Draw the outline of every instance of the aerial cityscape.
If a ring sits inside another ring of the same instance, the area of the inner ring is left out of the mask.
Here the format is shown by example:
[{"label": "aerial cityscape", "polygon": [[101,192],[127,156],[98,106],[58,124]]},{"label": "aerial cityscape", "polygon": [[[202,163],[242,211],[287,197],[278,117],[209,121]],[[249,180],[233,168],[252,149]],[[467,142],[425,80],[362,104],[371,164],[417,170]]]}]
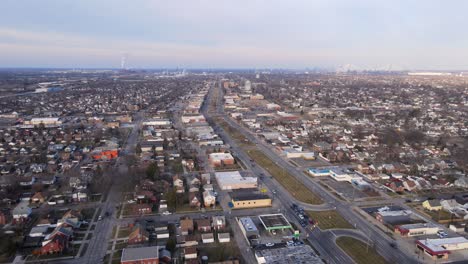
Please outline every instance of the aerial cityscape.
[{"label": "aerial cityscape", "polygon": [[214,264],[259,264],[306,263],[319,264],[468,263],[468,39],[465,35],[467,2],[426,1],[424,7],[398,0],[384,3],[369,0],[347,1],[169,1],[14,1],[1,2],[0,37],[0,263],[127,264],[187,263]]}]

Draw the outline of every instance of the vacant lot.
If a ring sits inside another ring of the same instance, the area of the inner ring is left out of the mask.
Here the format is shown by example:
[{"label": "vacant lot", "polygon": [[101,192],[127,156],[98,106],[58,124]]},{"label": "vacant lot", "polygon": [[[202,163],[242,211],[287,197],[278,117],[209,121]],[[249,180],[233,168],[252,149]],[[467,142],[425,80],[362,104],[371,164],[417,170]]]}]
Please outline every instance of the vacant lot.
[{"label": "vacant lot", "polygon": [[311,204],[320,204],[324,202],[315,194],[307,188],[298,180],[292,175],[277,165],[270,159],[264,154],[260,151],[255,149],[256,150],[247,150],[247,154],[260,166],[267,170],[279,183],[299,201]]},{"label": "vacant lot", "polygon": [[307,211],[307,213],[314,221],[318,221],[318,226],[323,230],[335,228],[345,228],[350,229],[354,228],[351,224],[342,217],[337,211],[333,210],[328,210],[330,211]]},{"label": "vacant lot", "polygon": [[356,263],[361,264],[385,264],[387,263],[384,258],[377,253],[371,246],[367,247],[365,243],[359,240],[349,237],[339,237],[336,241],[337,245],[349,255]]}]

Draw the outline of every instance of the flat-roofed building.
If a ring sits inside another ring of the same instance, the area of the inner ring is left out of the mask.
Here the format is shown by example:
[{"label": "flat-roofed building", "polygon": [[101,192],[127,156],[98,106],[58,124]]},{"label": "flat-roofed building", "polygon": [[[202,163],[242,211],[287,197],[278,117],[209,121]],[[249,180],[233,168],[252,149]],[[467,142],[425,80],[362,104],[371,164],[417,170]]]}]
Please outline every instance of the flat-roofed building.
[{"label": "flat-roofed building", "polygon": [[238,209],[252,208],[261,207],[268,207],[272,206],[272,202],[271,198],[267,195],[259,193],[254,193],[250,191],[236,191],[231,193],[231,200],[233,208]]},{"label": "flat-roofed building", "polygon": [[218,152],[216,153],[210,153],[209,155],[209,159],[211,166],[215,167],[219,167],[225,165],[232,165],[235,163],[235,159],[234,158],[230,153]]},{"label": "flat-roofed building", "polygon": [[272,264],[292,263],[323,264],[324,262],[317,255],[311,247],[307,245],[299,245],[301,246],[287,247],[281,247],[277,248],[275,247],[269,248],[265,248],[255,251],[255,257],[258,264],[274,263]]},{"label": "flat-roofed building", "polygon": [[145,247],[129,248],[125,248],[122,250],[121,263],[124,264],[158,264],[159,262],[159,247],[157,246],[153,246],[151,247]]},{"label": "flat-roofed building", "polygon": [[246,189],[257,188],[258,184],[257,179],[256,177],[245,177],[240,174],[239,171],[227,171],[225,172],[217,172],[215,173],[215,177],[218,183],[219,187],[223,190]]},{"label": "flat-roofed building", "polygon": [[468,249],[468,240],[463,237],[451,237],[453,238],[433,239],[425,239],[416,241],[417,248],[433,258],[434,259],[447,259],[451,251],[464,250]]},{"label": "flat-roofed building", "polygon": [[253,221],[250,217],[239,217],[238,220],[239,225],[242,232],[246,238],[247,240],[258,238],[259,234],[259,232],[256,226]]},{"label": "flat-roofed building", "polygon": [[395,232],[400,234],[402,236],[415,236],[428,235],[432,235],[437,234],[438,230],[439,232],[439,227],[433,224],[429,223],[415,223],[417,224],[412,224],[400,225],[395,227]]}]

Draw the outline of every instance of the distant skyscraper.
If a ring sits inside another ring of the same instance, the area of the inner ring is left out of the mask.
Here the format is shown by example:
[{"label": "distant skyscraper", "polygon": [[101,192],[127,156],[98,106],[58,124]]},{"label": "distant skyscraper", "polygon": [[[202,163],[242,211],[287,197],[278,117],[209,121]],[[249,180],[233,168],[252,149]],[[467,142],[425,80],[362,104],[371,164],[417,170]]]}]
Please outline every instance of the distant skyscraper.
[{"label": "distant skyscraper", "polygon": [[244,89],[247,91],[251,91],[251,82],[248,80],[245,81]]},{"label": "distant skyscraper", "polygon": [[122,70],[125,69],[126,58],[126,54],[123,54],[121,58],[121,68]]}]

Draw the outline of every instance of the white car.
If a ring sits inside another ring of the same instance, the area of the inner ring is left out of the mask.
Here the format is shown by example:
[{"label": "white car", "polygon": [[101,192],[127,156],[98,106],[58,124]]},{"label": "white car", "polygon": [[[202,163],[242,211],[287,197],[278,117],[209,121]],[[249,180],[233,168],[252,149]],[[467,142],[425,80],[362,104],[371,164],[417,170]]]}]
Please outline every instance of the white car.
[{"label": "white car", "polygon": [[270,247],[274,246],[276,244],[272,243],[266,243],[265,246]]},{"label": "white car", "polygon": [[445,231],[439,230],[437,233],[437,234],[439,237],[440,238],[444,238],[448,236],[448,235]]},{"label": "white car", "polygon": [[168,211],[165,211],[161,214],[164,215],[171,215],[172,213]]}]

